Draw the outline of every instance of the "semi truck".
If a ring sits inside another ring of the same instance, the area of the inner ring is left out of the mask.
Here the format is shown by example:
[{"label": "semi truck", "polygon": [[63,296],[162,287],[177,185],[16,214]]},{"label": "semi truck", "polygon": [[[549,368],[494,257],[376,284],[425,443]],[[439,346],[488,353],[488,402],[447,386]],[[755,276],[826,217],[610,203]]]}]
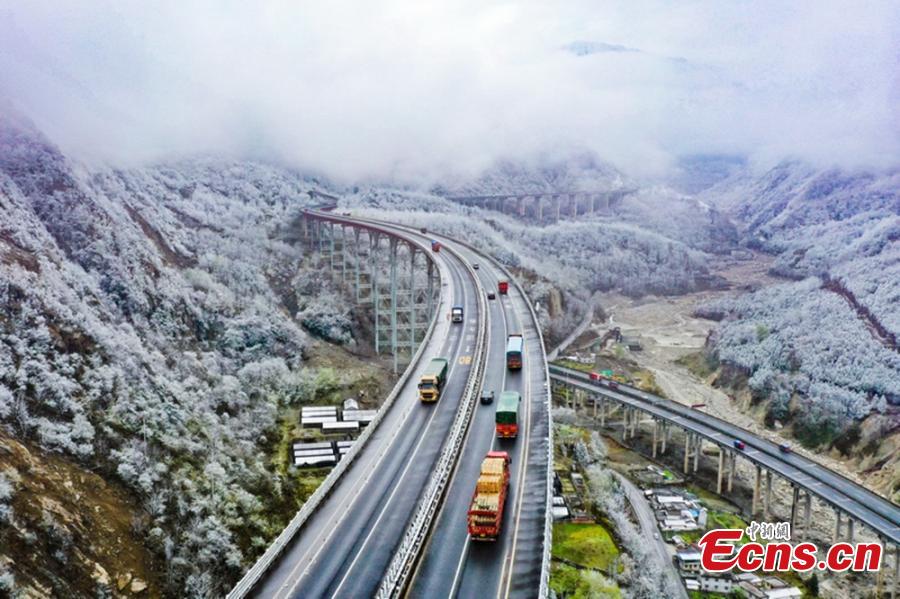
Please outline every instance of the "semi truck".
[{"label": "semi truck", "polygon": [[421,377],[418,385],[419,395],[419,399],[424,402],[436,402],[439,398],[446,380],[448,369],[448,359],[439,357],[434,358],[430,361]]},{"label": "semi truck", "polygon": [[522,334],[512,334],[508,336],[506,355],[507,368],[510,370],[520,370],[522,367],[522,359],[524,346]]},{"label": "semi truck", "polygon": [[454,323],[462,323],[464,320],[464,312],[462,306],[453,306],[451,309],[451,321]]},{"label": "semi truck", "polygon": [[517,437],[518,429],[518,412],[521,399],[521,395],[515,391],[503,391],[500,395],[495,414],[495,428],[497,437],[502,438],[513,438]]},{"label": "semi truck", "polygon": [[504,508],[508,490],[510,473],[510,461],[509,454],[504,451],[490,451],[486,456],[482,463],[480,472],[467,516],[468,524],[468,532],[472,540],[483,541],[495,541],[499,536],[502,524]]},{"label": "semi truck", "polygon": [[504,280],[502,280],[498,282],[498,292],[505,295],[508,294],[509,285],[508,281]]}]

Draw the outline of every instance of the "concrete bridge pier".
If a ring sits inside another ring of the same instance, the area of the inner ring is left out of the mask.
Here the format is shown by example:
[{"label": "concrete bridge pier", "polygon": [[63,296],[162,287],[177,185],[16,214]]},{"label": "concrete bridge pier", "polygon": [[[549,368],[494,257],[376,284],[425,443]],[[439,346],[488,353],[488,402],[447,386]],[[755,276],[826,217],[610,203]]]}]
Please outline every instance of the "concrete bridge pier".
[{"label": "concrete bridge pier", "polygon": [[835,509],[836,521],[833,538],[833,543],[839,542],[837,541],[840,540],[842,525],[842,513],[839,509]]},{"label": "concrete bridge pier", "polygon": [[768,521],[770,517],[771,506],[772,492],[772,473],[769,469],[766,472],[766,480],[765,499],[763,519],[766,521]]},{"label": "concrete bridge pier", "polygon": [[792,497],[790,517],[790,524],[791,534],[793,535],[795,531],[797,522],[797,516],[799,500],[799,493],[800,489],[795,485],[791,485],[792,489]]},{"label": "concrete bridge pier", "polygon": [[718,457],[717,480],[717,494],[722,495],[723,472],[725,467],[725,453],[721,446],[718,449]]},{"label": "concrete bridge pier", "polygon": [[416,259],[418,252],[414,246],[409,246],[410,269],[409,276],[409,290],[407,304],[407,317],[408,321],[407,346],[410,361],[415,353],[417,345],[416,336],[417,317],[416,312]]},{"label": "concrete bridge pier", "polygon": [[312,245],[312,249],[317,255],[316,263],[320,269],[324,267],[325,246],[324,245],[324,232],[323,234],[324,224],[320,221],[316,220],[313,224],[312,236],[311,241]]},{"label": "concrete bridge pier", "polygon": [[356,272],[356,256],[358,253],[358,237],[359,239],[358,229],[354,227],[346,227],[342,232],[342,246],[344,254],[345,263],[344,267],[346,271],[342,280],[343,284],[349,288],[355,288]]},{"label": "concrete bridge pier", "polygon": [[684,457],[683,472],[686,476],[689,472],[690,468],[690,461],[692,448],[691,445],[692,437],[691,432],[685,431],[684,443]]},{"label": "concrete bridge pier", "polygon": [[334,223],[331,222],[327,223],[328,236],[327,234],[328,242],[327,246],[328,248],[328,259],[329,273],[332,280],[334,280],[336,247],[335,240],[335,227]]},{"label": "concrete bridge pier", "polygon": [[398,343],[397,330],[398,326],[397,305],[397,251],[398,243],[396,237],[391,237],[389,243],[390,252],[389,256],[390,264],[390,289],[389,293],[390,309],[390,339],[391,349],[393,356],[393,370],[394,374],[398,374]]},{"label": "concrete bridge pier", "polygon": [[381,351],[380,316],[380,302],[378,253],[380,244],[380,234],[376,232],[369,232],[369,242],[370,246],[369,257],[370,283],[371,287],[370,297],[373,305],[375,334],[374,337],[376,354],[380,355]]},{"label": "concrete bridge pier", "polygon": [[805,539],[809,539],[809,533],[811,521],[811,504],[812,496],[809,491],[805,491],[804,515],[803,530],[803,534]]},{"label": "concrete bridge pier", "polygon": [[727,486],[727,492],[732,494],[733,490],[733,483],[735,470],[736,460],[736,453],[733,451],[728,451],[727,455],[729,463],[728,467]]},{"label": "concrete bridge pier", "polygon": [[430,320],[434,313],[435,292],[434,285],[435,280],[434,269],[435,263],[429,259],[427,262],[427,310],[428,320]]},{"label": "concrete bridge pier", "polygon": [[699,467],[699,461],[702,450],[703,439],[698,435],[695,436],[694,451],[694,457],[693,472],[697,474]]},{"label": "concrete bridge pier", "polygon": [[361,255],[362,247],[360,243],[361,232],[359,228],[353,227],[354,243],[354,253],[355,287],[355,303],[358,305],[361,299],[361,288],[362,284],[361,277]]},{"label": "concrete bridge pier", "polygon": [[758,511],[760,498],[761,478],[761,474],[762,470],[760,464],[755,466],[756,473],[755,474],[755,481],[753,491],[753,496],[751,506],[751,516],[754,516]]}]

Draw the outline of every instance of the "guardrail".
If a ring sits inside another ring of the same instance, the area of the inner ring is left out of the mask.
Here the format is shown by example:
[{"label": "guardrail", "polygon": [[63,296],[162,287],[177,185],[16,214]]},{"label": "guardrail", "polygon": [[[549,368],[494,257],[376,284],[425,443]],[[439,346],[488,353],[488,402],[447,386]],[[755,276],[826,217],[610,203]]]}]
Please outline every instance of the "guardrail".
[{"label": "guardrail", "polygon": [[391,561],[375,596],[381,599],[399,596],[405,589],[431,527],[436,512],[440,505],[460,455],[461,449],[482,384],[485,364],[485,353],[490,333],[486,323],[488,311],[482,284],[469,263],[459,253],[447,246],[442,248],[455,255],[465,265],[475,283],[477,293],[480,317],[472,366],[462,400],[434,471],[426,487],[418,508],[405,533]]},{"label": "guardrail", "polygon": [[[775,443],[717,417],[693,409],[683,404],[622,384],[613,390],[599,384],[591,379],[588,373],[553,364],[550,368],[558,379],[587,385],[598,393],[620,402],[643,402],[643,406],[637,406],[658,417],[673,421],[680,419],[676,424],[704,436],[711,442],[727,448],[732,439],[739,438],[746,443],[747,448],[757,450],[762,458],[741,451],[743,457],[781,476],[796,486],[815,494],[828,504],[867,525],[885,539],[895,544],[900,544],[900,509],[888,499],[875,493],[861,484],[810,459],[797,453],[784,454]],[[823,492],[823,487],[846,498],[854,507],[826,496]],[[795,480],[788,468],[799,469],[806,480]],[[725,442],[713,438],[710,434],[725,434],[729,440]],[[767,464],[762,459],[771,459]]]},{"label": "guardrail", "polygon": [[[552,509],[553,471],[553,439],[552,400],[550,386],[549,364],[546,354],[546,347],[538,318],[532,303],[518,279],[500,262],[467,242],[442,234],[438,234],[483,256],[504,274],[522,296],[528,308],[537,331],[544,359],[544,384],[546,395],[546,405],[548,417],[548,468],[546,484],[546,511],[544,535],[541,580],[539,591],[539,597],[544,598],[549,596],[549,579],[552,541],[552,520],[550,516]],[[398,225],[414,232],[414,228],[406,225]]]},{"label": "guardrail", "polygon": [[[442,297],[435,310],[429,327],[416,353],[376,415],[346,454],[304,504],[290,522],[253,566],[249,569],[228,595],[226,599],[243,599],[262,578],[293,540],[305,522],[331,492],[334,486],[358,455],[392,406],[401,390],[405,385],[422,356],[435,328],[444,301]],[[410,243],[414,243],[430,258],[430,249],[426,245],[410,239]]]},{"label": "guardrail", "polygon": [[[533,305],[524,289],[518,280],[507,268],[492,257],[487,258],[500,269],[520,292],[528,307],[537,331],[544,360],[544,382],[548,420],[548,465],[546,485],[546,509],[541,578],[539,597],[544,598],[549,596],[549,581],[552,539],[552,519],[550,515],[552,511],[553,483],[553,460],[554,456],[553,433],[552,404],[548,363],[545,344],[539,321]],[[473,251],[479,251],[473,248]]]}]

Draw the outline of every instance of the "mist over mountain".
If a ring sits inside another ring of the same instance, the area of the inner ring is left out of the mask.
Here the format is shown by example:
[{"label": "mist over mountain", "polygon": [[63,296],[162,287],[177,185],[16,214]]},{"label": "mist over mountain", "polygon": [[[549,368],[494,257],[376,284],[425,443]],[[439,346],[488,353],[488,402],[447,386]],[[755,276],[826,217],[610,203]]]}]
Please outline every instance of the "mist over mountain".
[{"label": "mist over mountain", "polygon": [[[362,389],[379,399],[395,378],[369,350],[369,318],[296,240],[296,216],[319,202],[313,191],[333,193],[341,210],[459,237],[512,268],[532,300],[549,346],[565,338],[604,302],[659,302],[666,312],[685,296],[718,298],[697,309],[708,364],[710,380],[747,400],[721,399],[784,437],[846,461],[880,491],[900,499],[900,4],[892,0],[734,3],[653,1],[479,2],[178,3],[58,2],[0,3],[0,596],[20,588],[29,596],[106,596],[125,587],[154,596],[221,597],[276,536],[321,480],[287,464],[300,404],[334,404]],[[551,193],[593,193],[616,199],[602,210],[551,219],[461,204],[455,196],[537,196]],[[728,283],[722,269],[743,262],[769,270],[762,287]]]},{"label": "mist over mountain", "polygon": [[343,0],[326,5],[227,5],[210,12],[198,4],[143,6],[96,0],[73,8],[42,0],[0,9],[0,91],[71,157],[123,167],[209,154],[279,163],[324,175],[344,184],[380,181],[420,185],[474,178],[499,161],[540,162],[544,156],[588,152],[632,177],[658,179],[677,175],[684,157],[703,155],[739,156],[763,170],[789,158],[821,167],[882,168],[897,164],[900,153],[900,122],[897,115],[900,6],[887,0],[857,4],[836,0],[817,3],[814,10],[768,1],[749,6],[714,3],[608,2],[601,7],[584,0],[553,6],[530,0],[512,4],[492,2],[437,2],[411,7],[405,2],[370,4]]}]

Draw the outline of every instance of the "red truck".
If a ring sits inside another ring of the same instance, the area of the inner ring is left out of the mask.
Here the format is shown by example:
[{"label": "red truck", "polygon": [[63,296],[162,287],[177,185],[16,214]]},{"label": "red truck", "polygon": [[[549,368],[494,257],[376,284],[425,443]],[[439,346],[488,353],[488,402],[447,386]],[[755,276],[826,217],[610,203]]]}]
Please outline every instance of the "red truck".
[{"label": "red truck", "polygon": [[508,281],[502,280],[498,282],[498,292],[505,295],[508,294],[509,285]]},{"label": "red truck", "polygon": [[502,451],[490,451],[482,462],[480,473],[467,515],[468,527],[468,532],[472,540],[485,541],[495,541],[499,536],[501,529],[504,507],[509,485],[510,469],[510,460],[508,452]]}]

